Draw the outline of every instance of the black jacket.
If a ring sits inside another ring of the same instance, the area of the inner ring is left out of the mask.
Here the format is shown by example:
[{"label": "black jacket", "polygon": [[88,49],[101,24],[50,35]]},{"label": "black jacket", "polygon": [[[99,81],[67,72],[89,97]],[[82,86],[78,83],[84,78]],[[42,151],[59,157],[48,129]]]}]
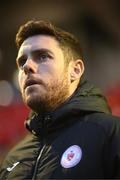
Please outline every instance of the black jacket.
[{"label": "black jacket", "polygon": [[56,111],[46,115],[44,117],[38,114],[32,113],[26,122],[26,126],[30,132],[25,139],[12,149],[4,161],[1,168],[0,173],[0,178],[3,179],[13,180],[34,179],[68,179],[99,178],[103,179],[108,178],[120,178],[120,119],[111,115],[110,111],[105,99],[101,94],[100,90],[96,88],[92,85],[84,81],[69,100],[65,104],[60,107]]}]

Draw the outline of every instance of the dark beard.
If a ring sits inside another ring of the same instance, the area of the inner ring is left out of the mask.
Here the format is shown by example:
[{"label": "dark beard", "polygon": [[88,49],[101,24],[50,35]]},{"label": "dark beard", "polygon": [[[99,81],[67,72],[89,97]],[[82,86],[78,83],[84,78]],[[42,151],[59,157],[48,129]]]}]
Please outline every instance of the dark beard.
[{"label": "dark beard", "polygon": [[[65,75],[62,80],[55,81],[50,84],[47,84],[47,90],[48,94],[47,92],[43,97],[40,96],[31,100],[32,101],[25,102],[27,105],[28,106],[34,111],[38,113],[44,114],[45,113],[50,112],[54,110],[58,107],[64,103],[69,96],[69,86],[67,74],[66,72]],[[25,100],[24,96],[23,99]]]}]

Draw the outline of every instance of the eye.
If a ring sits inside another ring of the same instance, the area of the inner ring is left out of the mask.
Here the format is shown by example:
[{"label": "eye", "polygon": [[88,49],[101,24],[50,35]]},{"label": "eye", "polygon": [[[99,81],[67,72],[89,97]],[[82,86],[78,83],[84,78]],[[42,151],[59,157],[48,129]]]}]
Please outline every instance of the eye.
[{"label": "eye", "polygon": [[45,60],[50,57],[46,54],[41,54],[39,57],[39,59],[44,61]]},{"label": "eye", "polygon": [[39,62],[44,62],[52,58],[48,53],[42,52],[36,52],[34,55],[34,59]]},{"label": "eye", "polygon": [[44,62],[51,58],[51,56],[47,54],[43,53],[45,54],[39,54],[37,58],[39,60],[37,61]]},{"label": "eye", "polygon": [[22,68],[26,62],[27,58],[26,60],[26,57],[21,57],[17,60],[17,64],[19,68]]}]

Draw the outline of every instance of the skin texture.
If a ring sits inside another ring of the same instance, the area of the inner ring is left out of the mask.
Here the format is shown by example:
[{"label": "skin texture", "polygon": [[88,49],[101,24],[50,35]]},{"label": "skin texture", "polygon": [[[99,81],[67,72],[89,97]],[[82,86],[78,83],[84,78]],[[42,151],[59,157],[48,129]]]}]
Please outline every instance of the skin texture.
[{"label": "skin texture", "polygon": [[71,61],[66,67],[65,62],[65,57],[63,52],[59,45],[59,43],[52,37],[44,35],[36,35],[26,39],[22,44],[18,52],[17,60],[18,70],[19,68],[19,73],[18,77],[20,89],[23,99],[23,100],[27,106],[28,106],[33,110],[37,112],[41,112],[42,113],[51,111],[55,109],[67,100],[73,93],[77,87],[80,78],[84,70],[84,66],[82,61],[81,60]]}]

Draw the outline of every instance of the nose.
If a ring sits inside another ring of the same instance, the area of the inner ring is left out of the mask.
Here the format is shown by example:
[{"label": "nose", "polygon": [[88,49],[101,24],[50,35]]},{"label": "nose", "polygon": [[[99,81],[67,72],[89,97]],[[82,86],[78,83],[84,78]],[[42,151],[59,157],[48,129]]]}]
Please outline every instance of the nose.
[{"label": "nose", "polygon": [[35,65],[33,61],[33,60],[28,58],[23,66],[23,71],[24,69],[25,74],[30,74],[35,73]]}]

